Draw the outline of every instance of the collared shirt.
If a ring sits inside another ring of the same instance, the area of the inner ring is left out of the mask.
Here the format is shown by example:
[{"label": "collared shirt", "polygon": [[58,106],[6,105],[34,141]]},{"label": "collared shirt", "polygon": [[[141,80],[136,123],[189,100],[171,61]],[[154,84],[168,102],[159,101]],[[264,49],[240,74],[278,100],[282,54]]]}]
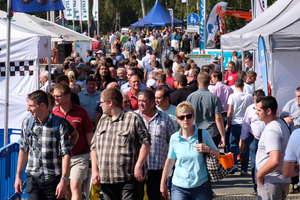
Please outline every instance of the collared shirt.
[{"label": "collared shirt", "polygon": [[134,96],[132,95],[131,90],[130,90],[126,92],[128,95],[131,102],[131,105],[133,110],[137,110],[138,108],[138,99]]},{"label": "collared shirt", "polygon": [[173,121],[176,131],[179,130],[179,125],[177,121],[176,112],[175,114],[176,108],[176,106],[175,106],[171,104],[170,103],[170,107],[166,110],[163,110],[156,106],[156,108],[165,113],[169,115]]},{"label": "collared shirt", "polygon": [[[59,122],[59,127],[55,127],[53,123],[55,117],[58,117],[50,113],[48,119],[41,123],[36,119],[33,124],[32,129],[27,131],[27,128],[30,118],[26,118],[23,122],[22,127],[20,147],[24,152],[28,152],[28,163],[26,169],[26,173],[28,173],[35,177],[43,177],[46,179],[56,176],[61,175],[62,171],[62,157],[66,154],[71,154],[71,144],[69,138],[69,131],[67,125],[65,121],[61,119]],[[59,131],[59,133],[56,132]]]},{"label": "collared shirt", "polygon": [[[121,91],[126,93],[127,92],[129,91],[131,87],[129,85],[129,81],[125,83],[121,86]],[[147,85],[146,87],[145,85],[141,83],[141,85],[140,89],[143,90],[147,89]]]},{"label": "collared shirt", "polygon": [[142,66],[145,71],[146,64],[147,65],[151,65],[150,60],[151,54],[146,54],[142,59]]},{"label": "collared shirt", "polygon": [[149,165],[148,169],[151,170],[159,170],[163,169],[167,155],[168,151],[168,147],[171,135],[176,131],[172,120],[169,116],[161,111],[160,111],[155,108],[156,112],[152,119],[148,122],[143,115],[140,110],[134,111],[137,113],[141,116],[148,130],[148,131],[151,135],[151,142],[152,144],[150,152],[148,156],[148,165]]},{"label": "collared shirt", "polygon": [[296,128],[300,128],[300,106],[295,97],[295,99],[290,100],[283,108],[283,111],[280,116],[283,117],[294,117],[294,118],[293,122],[288,126],[291,128],[291,131],[295,130]]},{"label": "collared shirt", "polygon": [[131,55],[134,51],[135,46],[134,45],[132,42],[128,41],[123,45],[124,50],[126,46],[129,46],[129,54]]},{"label": "collared shirt", "polygon": [[96,151],[97,157],[97,163],[101,180],[101,184],[113,184],[127,181],[134,178],[134,168],[138,158],[139,150],[142,145],[151,145],[151,137],[146,128],[144,123],[136,113],[123,110],[117,119],[113,120],[106,115],[101,118],[98,126],[91,143],[91,150]]},{"label": "collared shirt", "polygon": [[51,81],[50,82],[50,88],[49,85],[49,81],[48,81],[39,89],[45,92],[50,92],[50,89],[51,85],[55,84]]},{"label": "collared shirt", "polygon": [[53,114],[64,118],[69,121],[74,128],[78,131],[79,135],[79,136],[78,140],[76,144],[72,149],[72,154],[73,156],[78,155],[89,153],[89,146],[87,141],[86,134],[91,132],[94,131],[94,127],[90,118],[86,110],[80,106],[77,105],[73,103],[71,109],[65,116],[60,109],[60,106],[57,106],[55,110],[53,110]]},{"label": "collared shirt", "polygon": [[100,101],[100,91],[96,90],[95,91],[93,95],[90,95],[87,90],[85,90],[79,93],[78,92],[78,96],[80,100],[80,104],[88,113],[90,117],[93,122],[95,121],[96,112],[95,108],[96,108]]},{"label": "collared shirt", "polygon": [[[195,131],[193,137],[192,135],[189,141],[188,141],[183,137],[181,133],[182,129],[175,133],[171,136],[169,149],[168,156],[169,159],[176,159],[175,168],[174,175],[173,173],[172,183],[177,186],[185,188],[193,188],[197,187],[201,185],[208,180],[208,175],[207,173],[205,161],[202,153],[199,153],[194,146],[198,143],[198,130],[195,126]],[[202,130],[203,143],[210,147],[210,148],[214,150],[218,150],[209,134],[206,130]]]},{"label": "collared shirt", "polygon": [[211,87],[209,87],[210,92],[217,95],[219,98],[221,102],[224,112],[228,112],[228,110],[229,106],[227,102],[229,97],[233,92],[232,88],[226,85],[222,82],[217,82],[215,86]]},{"label": "collared shirt", "polygon": [[247,107],[244,117],[241,132],[241,140],[246,140],[248,137],[250,132],[256,139],[259,139],[265,127],[265,122],[259,120],[258,116],[256,113],[256,107],[255,103],[254,103]]},{"label": "collared shirt", "polygon": [[218,96],[212,93],[207,89],[201,88],[199,88],[199,89],[188,96],[187,101],[191,103],[193,106],[195,110],[196,115],[195,122],[198,128],[205,129],[209,128],[211,125],[215,126],[215,131],[213,132],[217,132],[213,134],[211,133],[213,137],[219,134],[218,130],[216,126],[215,117],[216,114],[219,114],[223,112],[223,110],[222,105]]}]

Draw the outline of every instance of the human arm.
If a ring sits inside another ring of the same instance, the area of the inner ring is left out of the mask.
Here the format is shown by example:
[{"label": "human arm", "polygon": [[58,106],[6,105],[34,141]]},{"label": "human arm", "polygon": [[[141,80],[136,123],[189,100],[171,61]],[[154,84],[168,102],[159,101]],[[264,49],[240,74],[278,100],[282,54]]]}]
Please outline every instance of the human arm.
[{"label": "human arm", "polygon": [[233,115],[233,105],[231,104],[229,104],[229,106],[227,114],[227,124],[225,129],[227,130],[225,131],[230,131],[231,123]]},{"label": "human arm", "polygon": [[[70,154],[65,154],[62,158],[62,178],[69,178],[70,170],[70,158],[71,158]],[[56,192],[55,194],[57,197],[57,199],[60,199],[65,197],[67,193],[67,185],[68,185],[66,181],[61,179],[59,183],[56,188]]]},{"label": "human arm", "polygon": [[100,176],[98,171],[97,162],[97,157],[96,152],[95,150],[91,150],[91,158],[92,174],[92,183],[95,185],[100,185],[100,179],[101,181]]},{"label": "human arm", "polygon": [[259,185],[263,185],[264,181],[264,177],[268,174],[272,172],[280,165],[281,159],[281,151],[279,150],[273,150],[275,151],[271,151],[267,154],[269,154],[269,158],[265,164],[257,173],[257,184]]},{"label": "human arm", "polygon": [[294,177],[299,175],[299,164],[297,162],[293,162],[285,161],[284,162],[282,170],[283,176],[287,178],[290,177]]},{"label": "human arm", "polygon": [[135,178],[139,181],[142,182],[144,179],[143,171],[142,168],[146,161],[149,153],[150,151],[151,145],[144,145],[144,143],[140,149],[139,156],[137,162],[135,166],[134,173]]},{"label": "human arm", "polygon": [[283,118],[284,120],[287,124],[291,124],[293,122],[294,118],[295,117],[287,117]]},{"label": "human arm", "polygon": [[15,183],[14,184],[15,190],[18,194],[22,194],[23,192],[21,176],[23,170],[27,162],[28,156],[28,152],[26,152],[22,150],[19,151],[19,152],[17,168]]},{"label": "human arm", "polygon": [[160,191],[162,194],[163,198],[167,199],[168,197],[167,179],[167,178],[169,174],[170,174],[175,163],[176,159],[171,159],[167,158],[165,164],[162,174],[162,176],[160,186]]},{"label": "human arm", "polygon": [[72,145],[75,145],[76,144],[79,137],[79,134],[77,130],[75,128],[74,130],[70,135],[70,141]]},{"label": "human arm", "polygon": [[225,137],[224,124],[223,119],[221,113],[215,115],[216,124],[221,136],[221,140],[220,144],[222,148],[223,147],[225,146]]},{"label": "human arm", "polygon": [[249,133],[251,129],[250,123],[251,125],[251,119],[249,114],[249,110],[252,109],[253,109],[251,104],[247,109],[244,116],[243,121],[241,132],[240,140],[239,145],[239,149],[240,147],[241,152],[245,152],[246,151],[245,140],[249,137]]},{"label": "human arm", "polygon": [[86,135],[85,134],[89,147],[91,147],[91,143],[93,136],[93,131],[88,132]]},{"label": "human arm", "polygon": [[220,154],[219,150],[214,150],[212,149],[207,145],[203,143],[199,143],[194,146],[198,152],[204,153],[208,153],[211,156],[216,156],[214,157],[219,158]]}]

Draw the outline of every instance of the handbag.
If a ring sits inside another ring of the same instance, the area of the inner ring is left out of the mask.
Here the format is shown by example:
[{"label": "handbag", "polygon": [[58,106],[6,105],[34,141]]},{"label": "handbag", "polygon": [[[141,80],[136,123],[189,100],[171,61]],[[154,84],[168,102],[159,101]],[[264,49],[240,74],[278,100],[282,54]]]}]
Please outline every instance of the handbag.
[{"label": "handbag", "polygon": [[[211,182],[215,182],[219,181],[223,179],[228,175],[228,171],[222,166],[215,156],[211,156],[207,153],[203,153],[204,158],[206,165],[208,175]],[[202,129],[198,129],[198,139],[199,143],[203,143],[202,136]]]}]

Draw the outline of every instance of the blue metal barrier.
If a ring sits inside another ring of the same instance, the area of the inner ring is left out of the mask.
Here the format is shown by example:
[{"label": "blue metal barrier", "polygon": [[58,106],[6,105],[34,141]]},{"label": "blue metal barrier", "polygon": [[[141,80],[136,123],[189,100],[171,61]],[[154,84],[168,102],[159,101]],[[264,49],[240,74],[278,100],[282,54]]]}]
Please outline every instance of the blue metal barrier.
[{"label": "blue metal barrier", "polygon": [[[17,198],[10,198],[14,196],[18,197],[15,194],[14,183],[17,169],[17,165],[19,148],[19,144],[17,143],[11,143],[4,147],[0,148],[0,200],[15,199]],[[24,172],[24,170],[21,178],[24,183],[26,176]]]}]

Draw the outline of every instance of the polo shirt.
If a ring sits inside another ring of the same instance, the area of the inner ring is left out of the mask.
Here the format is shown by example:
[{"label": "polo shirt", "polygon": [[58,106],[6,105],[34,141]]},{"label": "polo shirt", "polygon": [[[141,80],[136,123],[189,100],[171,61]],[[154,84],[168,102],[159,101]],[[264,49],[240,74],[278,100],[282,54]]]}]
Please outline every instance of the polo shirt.
[{"label": "polo shirt", "polygon": [[93,122],[95,121],[96,110],[95,109],[99,103],[100,101],[100,91],[96,90],[95,91],[93,95],[90,95],[87,90],[81,91],[83,92],[78,93],[78,96],[80,100],[80,104],[88,113],[90,117]]},{"label": "polo shirt", "polygon": [[170,95],[170,102],[171,104],[176,106],[180,103],[184,101],[186,101],[187,97],[193,92],[191,91],[190,91],[186,88],[180,88],[178,89],[172,93]]},{"label": "polo shirt", "polygon": [[89,153],[89,146],[87,141],[86,134],[92,131],[94,131],[94,127],[92,122],[86,110],[83,108],[75,104],[72,104],[72,107],[70,111],[65,115],[64,115],[60,109],[60,106],[58,106],[53,110],[53,114],[57,116],[65,118],[66,120],[70,122],[73,127],[78,131],[79,135],[79,136],[78,140],[76,144],[72,149],[72,156],[74,156]]},{"label": "polo shirt", "polygon": [[[197,187],[201,185],[209,179],[208,176],[205,161],[202,153],[199,153],[194,146],[198,143],[198,130],[195,126],[195,132],[188,142],[181,134],[182,129],[172,135],[170,141],[168,155],[168,159],[176,159],[175,168],[172,180],[172,183],[177,186],[185,188],[193,188]],[[203,143],[210,147],[210,148],[214,150],[218,150],[209,134],[206,130],[202,130]]]},{"label": "polo shirt", "polygon": [[130,90],[126,92],[128,95],[131,102],[131,107],[132,105],[133,110],[137,110],[138,108],[138,99],[132,95],[131,90]]}]

